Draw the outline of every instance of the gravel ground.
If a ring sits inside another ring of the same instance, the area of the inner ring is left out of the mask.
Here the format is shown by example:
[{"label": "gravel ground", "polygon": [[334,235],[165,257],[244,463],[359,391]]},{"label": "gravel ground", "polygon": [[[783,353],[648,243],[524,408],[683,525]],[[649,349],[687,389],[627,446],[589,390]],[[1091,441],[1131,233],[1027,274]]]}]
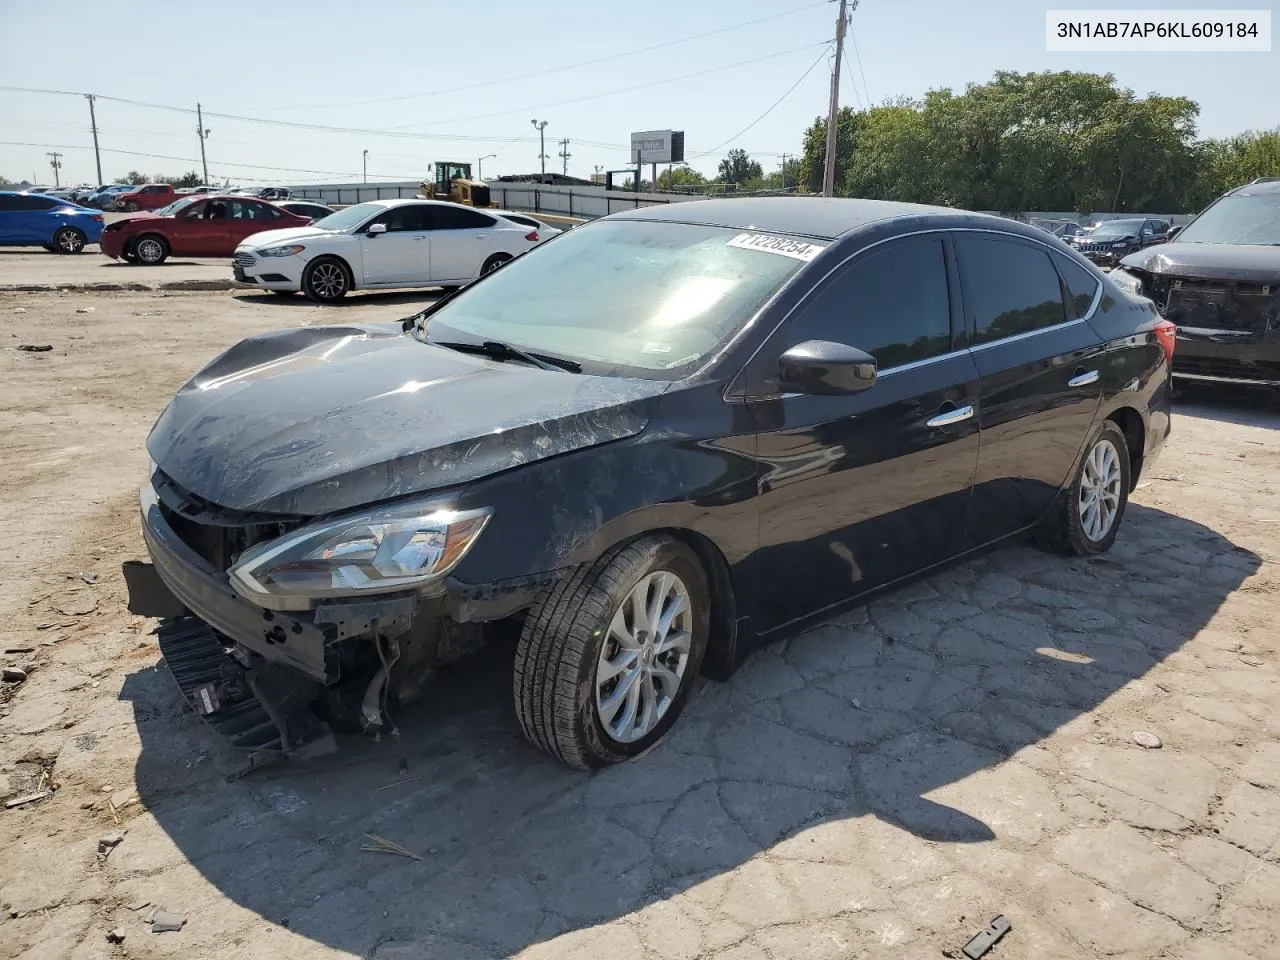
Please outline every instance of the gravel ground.
[{"label": "gravel ground", "polygon": [[[0,793],[12,800],[54,784],[53,796],[0,811],[0,955],[5,957],[434,958],[914,958],[959,957],[964,942],[1002,913],[1013,927],[989,957],[1047,960],[1103,956],[1176,960],[1271,960],[1280,955],[1280,686],[1275,619],[1280,578],[1280,406],[1247,398],[1200,397],[1180,410],[1171,444],[1136,495],[1114,551],[1091,561],[1061,559],[1018,545],[988,554],[756,654],[730,684],[705,684],[667,743],[637,762],[586,777],[564,770],[522,742],[509,700],[510,649],[450,669],[432,701],[407,712],[399,742],[349,742],[333,757],[236,778],[243,762],[183,707],[159,660],[152,622],[126,613],[120,563],[141,558],[135,491],[145,471],[144,437],[169,396],[195,369],[240,337],[277,327],[406,316],[423,297],[365,295],[332,309],[250,294],[0,294],[0,499],[7,537],[0,561],[3,666],[36,664],[24,683],[0,683]],[[157,904],[186,917],[180,931],[154,934],[145,919]],[[360,851],[365,832],[401,843],[422,859]],[[1163,747],[1140,747],[1134,731],[1156,734]],[[0,254],[0,272],[26,254]]]}]

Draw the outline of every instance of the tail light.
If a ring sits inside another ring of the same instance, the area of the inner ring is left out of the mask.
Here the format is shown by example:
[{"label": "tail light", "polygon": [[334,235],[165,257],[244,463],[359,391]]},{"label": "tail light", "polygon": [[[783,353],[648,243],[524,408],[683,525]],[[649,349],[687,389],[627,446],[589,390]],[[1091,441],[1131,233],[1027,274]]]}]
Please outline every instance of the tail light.
[{"label": "tail light", "polygon": [[104,222],[104,216],[100,215],[91,215],[91,219],[98,222]]},{"label": "tail light", "polygon": [[536,242],[540,239],[538,231],[535,229],[525,236],[524,240],[531,242]]},{"label": "tail light", "polygon": [[1166,319],[1162,319],[1154,326],[1154,332],[1165,354],[1167,362],[1171,367],[1176,346],[1176,324]]}]

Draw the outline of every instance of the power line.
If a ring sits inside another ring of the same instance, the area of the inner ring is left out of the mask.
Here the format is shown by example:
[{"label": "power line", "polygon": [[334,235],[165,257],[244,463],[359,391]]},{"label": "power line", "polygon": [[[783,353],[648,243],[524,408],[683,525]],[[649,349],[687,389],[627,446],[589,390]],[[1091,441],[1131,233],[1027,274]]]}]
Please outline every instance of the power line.
[{"label": "power line", "polygon": [[[858,90],[856,81],[853,74],[849,58],[844,58],[843,63],[846,75],[850,82],[855,106],[862,110],[861,96]],[[867,109],[871,108],[868,102]]]},{"label": "power line", "polygon": [[[871,109],[871,97],[867,86],[862,64],[855,37],[850,23],[849,34],[849,38],[854,51],[856,62],[857,60],[859,74],[862,79],[863,87],[867,108]],[[855,1],[854,8],[855,10],[857,5]]]},{"label": "power line", "polygon": [[712,154],[729,143],[733,142],[750,130],[781,104],[807,77],[813,70],[826,56],[826,47],[830,42],[823,44],[824,49],[792,86],[785,91],[774,103],[752,122],[729,138],[707,151],[695,154],[690,159],[697,159]]},{"label": "power line", "polygon": [[290,110],[335,108],[349,106],[360,106],[425,98],[459,92],[467,92],[480,88],[525,80],[638,55],[733,31],[804,12],[827,4],[828,0],[820,1],[752,20],[741,22],[701,33],[591,59],[523,74],[456,87],[416,94],[408,94],[391,97],[323,104],[297,105],[281,108]]}]

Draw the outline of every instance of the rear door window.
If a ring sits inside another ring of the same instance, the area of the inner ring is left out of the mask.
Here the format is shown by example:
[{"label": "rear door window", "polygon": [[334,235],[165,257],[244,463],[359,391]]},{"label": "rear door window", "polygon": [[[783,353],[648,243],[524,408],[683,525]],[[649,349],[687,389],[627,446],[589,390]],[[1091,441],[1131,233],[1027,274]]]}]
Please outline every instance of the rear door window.
[{"label": "rear door window", "polygon": [[491,227],[497,222],[491,217],[460,206],[439,205],[430,207],[432,224],[433,229],[475,229]]},{"label": "rear door window", "polygon": [[1036,332],[1066,322],[1067,314],[1059,278],[1047,251],[1039,246],[1011,237],[1006,238],[977,233],[957,232],[955,236],[967,321],[976,345]]}]

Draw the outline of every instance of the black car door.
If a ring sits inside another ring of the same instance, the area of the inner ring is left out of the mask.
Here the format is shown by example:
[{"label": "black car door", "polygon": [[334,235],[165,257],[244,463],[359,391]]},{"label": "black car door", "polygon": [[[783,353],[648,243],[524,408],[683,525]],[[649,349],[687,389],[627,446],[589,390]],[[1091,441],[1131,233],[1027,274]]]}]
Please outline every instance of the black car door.
[{"label": "black car door", "polygon": [[981,447],[971,507],[969,532],[972,543],[984,543],[1033,524],[1044,516],[1068,476],[1095,417],[1102,395],[1102,344],[1085,319],[1095,304],[1084,305],[1068,295],[1049,248],[1029,239],[996,232],[959,231],[954,236],[972,355],[980,372],[979,407]]},{"label": "black car door", "polygon": [[[889,240],[860,253],[828,275],[761,347],[730,390],[746,403],[757,428],[756,449],[760,470],[760,543],[755,572],[759,585],[752,613],[755,628],[762,633],[958,553],[963,547],[967,503],[977,460],[976,367],[962,343],[962,321],[949,274],[949,250],[940,232]],[[780,355],[789,348],[810,340],[834,341],[865,350],[877,359],[879,374],[875,385],[857,394],[837,396],[792,394],[777,382]]]}]

